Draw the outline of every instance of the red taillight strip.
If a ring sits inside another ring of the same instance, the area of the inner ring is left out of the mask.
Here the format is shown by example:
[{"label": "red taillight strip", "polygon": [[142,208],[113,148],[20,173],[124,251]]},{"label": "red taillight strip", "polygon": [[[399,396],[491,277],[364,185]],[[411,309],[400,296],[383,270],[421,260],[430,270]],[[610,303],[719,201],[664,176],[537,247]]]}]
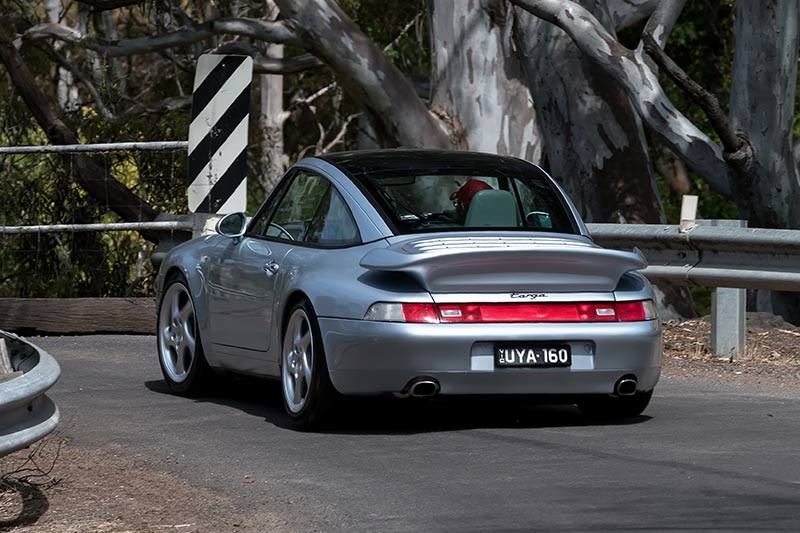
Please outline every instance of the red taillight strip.
[{"label": "red taillight strip", "polygon": [[530,323],[543,322],[621,322],[642,321],[654,318],[644,306],[652,306],[651,300],[626,302],[556,303],[508,303],[434,304],[423,303],[417,304],[402,304],[403,314],[406,322],[425,323],[512,323],[526,322]]}]

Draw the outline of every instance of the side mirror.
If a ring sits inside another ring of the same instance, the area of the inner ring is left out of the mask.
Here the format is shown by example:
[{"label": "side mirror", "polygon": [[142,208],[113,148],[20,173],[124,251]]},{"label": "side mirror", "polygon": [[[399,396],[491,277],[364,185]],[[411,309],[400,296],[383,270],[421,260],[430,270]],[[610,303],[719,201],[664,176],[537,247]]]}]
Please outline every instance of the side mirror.
[{"label": "side mirror", "polygon": [[526,216],[526,224],[528,227],[540,229],[552,229],[552,220],[550,214],[546,212],[538,211],[531,211]]},{"label": "side mirror", "polygon": [[241,212],[237,212],[226,215],[216,223],[216,232],[221,235],[229,237],[239,237],[243,236],[246,230],[247,218],[245,214]]}]

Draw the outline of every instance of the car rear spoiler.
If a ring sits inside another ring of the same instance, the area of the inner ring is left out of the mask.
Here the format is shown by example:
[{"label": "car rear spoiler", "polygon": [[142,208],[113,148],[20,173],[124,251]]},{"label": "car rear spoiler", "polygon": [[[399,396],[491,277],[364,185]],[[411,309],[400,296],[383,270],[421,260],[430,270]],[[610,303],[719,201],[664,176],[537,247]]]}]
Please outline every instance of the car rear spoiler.
[{"label": "car rear spoiler", "polygon": [[395,238],[388,247],[371,250],[361,259],[360,265],[369,270],[405,273],[417,281],[428,291],[434,293],[453,293],[457,292],[484,293],[533,291],[548,292],[576,292],[613,291],[622,276],[627,272],[644,268],[646,264],[643,257],[634,253],[604,249],[586,240],[545,237],[474,236],[466,237],[434,237],[418,235],[410,238],[405,237]]}]

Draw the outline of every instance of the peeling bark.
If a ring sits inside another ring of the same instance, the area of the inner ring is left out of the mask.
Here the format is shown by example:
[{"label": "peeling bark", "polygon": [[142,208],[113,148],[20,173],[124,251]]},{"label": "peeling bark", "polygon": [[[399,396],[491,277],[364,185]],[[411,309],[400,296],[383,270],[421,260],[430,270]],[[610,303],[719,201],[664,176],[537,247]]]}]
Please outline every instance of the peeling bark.
[{"label": "peeling bark", "polygon": [[650,16],[653,12],[664,0],[607,0],[606,4],[606,8],[613,26],[617,31],[630,26]]},{"label": "peeling bark", "polygon": [[[515,38],[523,55],[545,142],[548,165],[554,176],[562,181],[588,222],[622,222],[655,223],[663,222],[663,213],[657,193],[641,124],[625,93],[606,72],[587,59],[563,30],[520,11],[515,29]],[[613,32],[612,19],[601,3],[590,0],[586,4],[602,17]]]},{"label": "peeling bark", "polygon": [[800,0],[778,0],[773,2],[738,2],[735,26],[736,41],[730,103],[731,119],[735,128],[745,133],[753,149],[755,161],[750,166],[751,176],[741,176],[739,180],[747,180],[753,182],[742,186],[752,190],[752,204],[749,209],[751,226],[774,228],[800,228],[800,214],[797,202],[800,186],[792,154],[792,142],[798,54],[798,20],[800,16]]},{"label": "peeling bark", "polygon": [[450,2],[434,1],[430,2],[433,57],[433,90],[432,105],[436,111],[458,122],[450,132],[455,144],[470,150],[516,156],[536,163],[540,162],[542,151],[535,110],[520,62],[508,47],[507,31],[511,23],[502,3],[495,0],[484,0],[473,2]]},{"label": "peeling bark", "polygon": [[[593,61],[574,44],[570,36],[555,26],[519,10],[514,36],[525,59],[529,82],[544,138],[549,169],[555,177],[559,177],[587,220],[601,222],[662,223],[664,218],[648,153],[641,120],[625,91],[608,72]],[[663,284],[658,287],[660,312],[666,316],[690,316],[695,313],[688,290]],[[609,36],[614,34],[617,21],[607,10],[605,2],[597,0],[584,0],[584,4],[601,19]]]},{"label": "peeling bark", "polygon": [[275,0],[291,29],[302,39],[304,45],[320,58],[334,71],[341,86],[365,109],[379,139],[384,146],[412,146],[438,148],[452,148],[451,144],[446,134],[426,108],[406,78],[388,58],[346,15],[336,4],[325,0]]},{"label": "peeling bark", "polygon": [[[740,210],[747,212],[751,227],[800,228],[800,179],[794,158],[792,142],[798,54],[798,21],[800,17],[800,0],[774,0],[770,2],[737,2],[735,29],[736,39],[730,107],[733,126],[744,133],[752,150],[746,157],[732,162],[735,167]],[[773,292],[771,298],[772,310],[794,324],[800,324],[800,296],[796,293]]]},{"label": "peeling bark", "polygon": [[727,197],[732,197],[728,176],[728,169],[721,150],[713,141],[682,114],[669,100],[659,82],[656,74],[645,62],[642,46],[635,51],[623,47],[595,16],[576,2],[564,0],[510,0],[516,5],[564,30],[584,55],[620,85],[625,91],[642,119],[667,147],[677,154],[716,191]]},{"label": "peeling bark", "polygon": [[666,41],[683,9],[687,0],[661,0],[653,13],[648,20],[643,32],[644,35],[649,35],[660,49],[664,49]]}]

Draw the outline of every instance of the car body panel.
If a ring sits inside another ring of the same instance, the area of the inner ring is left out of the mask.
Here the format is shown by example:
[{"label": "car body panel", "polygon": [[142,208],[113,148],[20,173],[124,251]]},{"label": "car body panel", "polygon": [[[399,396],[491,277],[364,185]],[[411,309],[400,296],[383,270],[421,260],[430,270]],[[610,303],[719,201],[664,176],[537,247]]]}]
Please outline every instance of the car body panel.
[{"label": "car body panel", "polygon": [[[575,221],[576,234],[545,233],[532,231],[448,231],[399,235],[350,172],[337,167],[335,158],[307,158],[288,171],[285,180],[298,168],[314,172],[329,180],[348,205],[362,241],[349,247],[329,248],[246,234],[240,238],[213,234],[174,247],[163,260],[157,279],[158,295],[164,294],[166,276],[179,271],[188,281],[206,359],[212,368],[265,376],[279,377],[283,327],[288,312],[299,298],[307,298],[317,316],[331,379],[338,391],[348,394],[402,393],[409,381],[424,375],[440,381],[442,394],[610,394],[621,376],[635,374],[641,390],[651,390],[658,380],[662,346],[659,320],[624,323],[417,324],[365,321],[367,311],[375,302],[432,303],[615,301],[655,299],[649,282],[636,271],[645,265],[639,255],[594,246],[568,196],[563,200]],[[571,368],[493,368],[492,345],[502,341],[525,342],[556,341],[570,344],[574,356]],[[280,200],[280,184],[263,205]],[[276,267],[272,273],[264,269],[273,261]]]},{"label": "car body panel", "polygon": [[[617,381],[625,374],[636,374],[642,390],[652,390],[658,379],[662,353],[661,329],[658,321],[623,323],[565,324],[416,324],[320,319],[320,326],[328,355],[327,360],[333,384],[341,392],[347,394],[369,394],[401,391],[409,381],[420,376],[433,377],[439,381],[442,394],[467,394],[473,387],[485,394],[531,393],[552,394],[611,394]],[[573,365],[566,368],[494,368],[492,346],[501,341],[567,342],[573,349]]]}]

